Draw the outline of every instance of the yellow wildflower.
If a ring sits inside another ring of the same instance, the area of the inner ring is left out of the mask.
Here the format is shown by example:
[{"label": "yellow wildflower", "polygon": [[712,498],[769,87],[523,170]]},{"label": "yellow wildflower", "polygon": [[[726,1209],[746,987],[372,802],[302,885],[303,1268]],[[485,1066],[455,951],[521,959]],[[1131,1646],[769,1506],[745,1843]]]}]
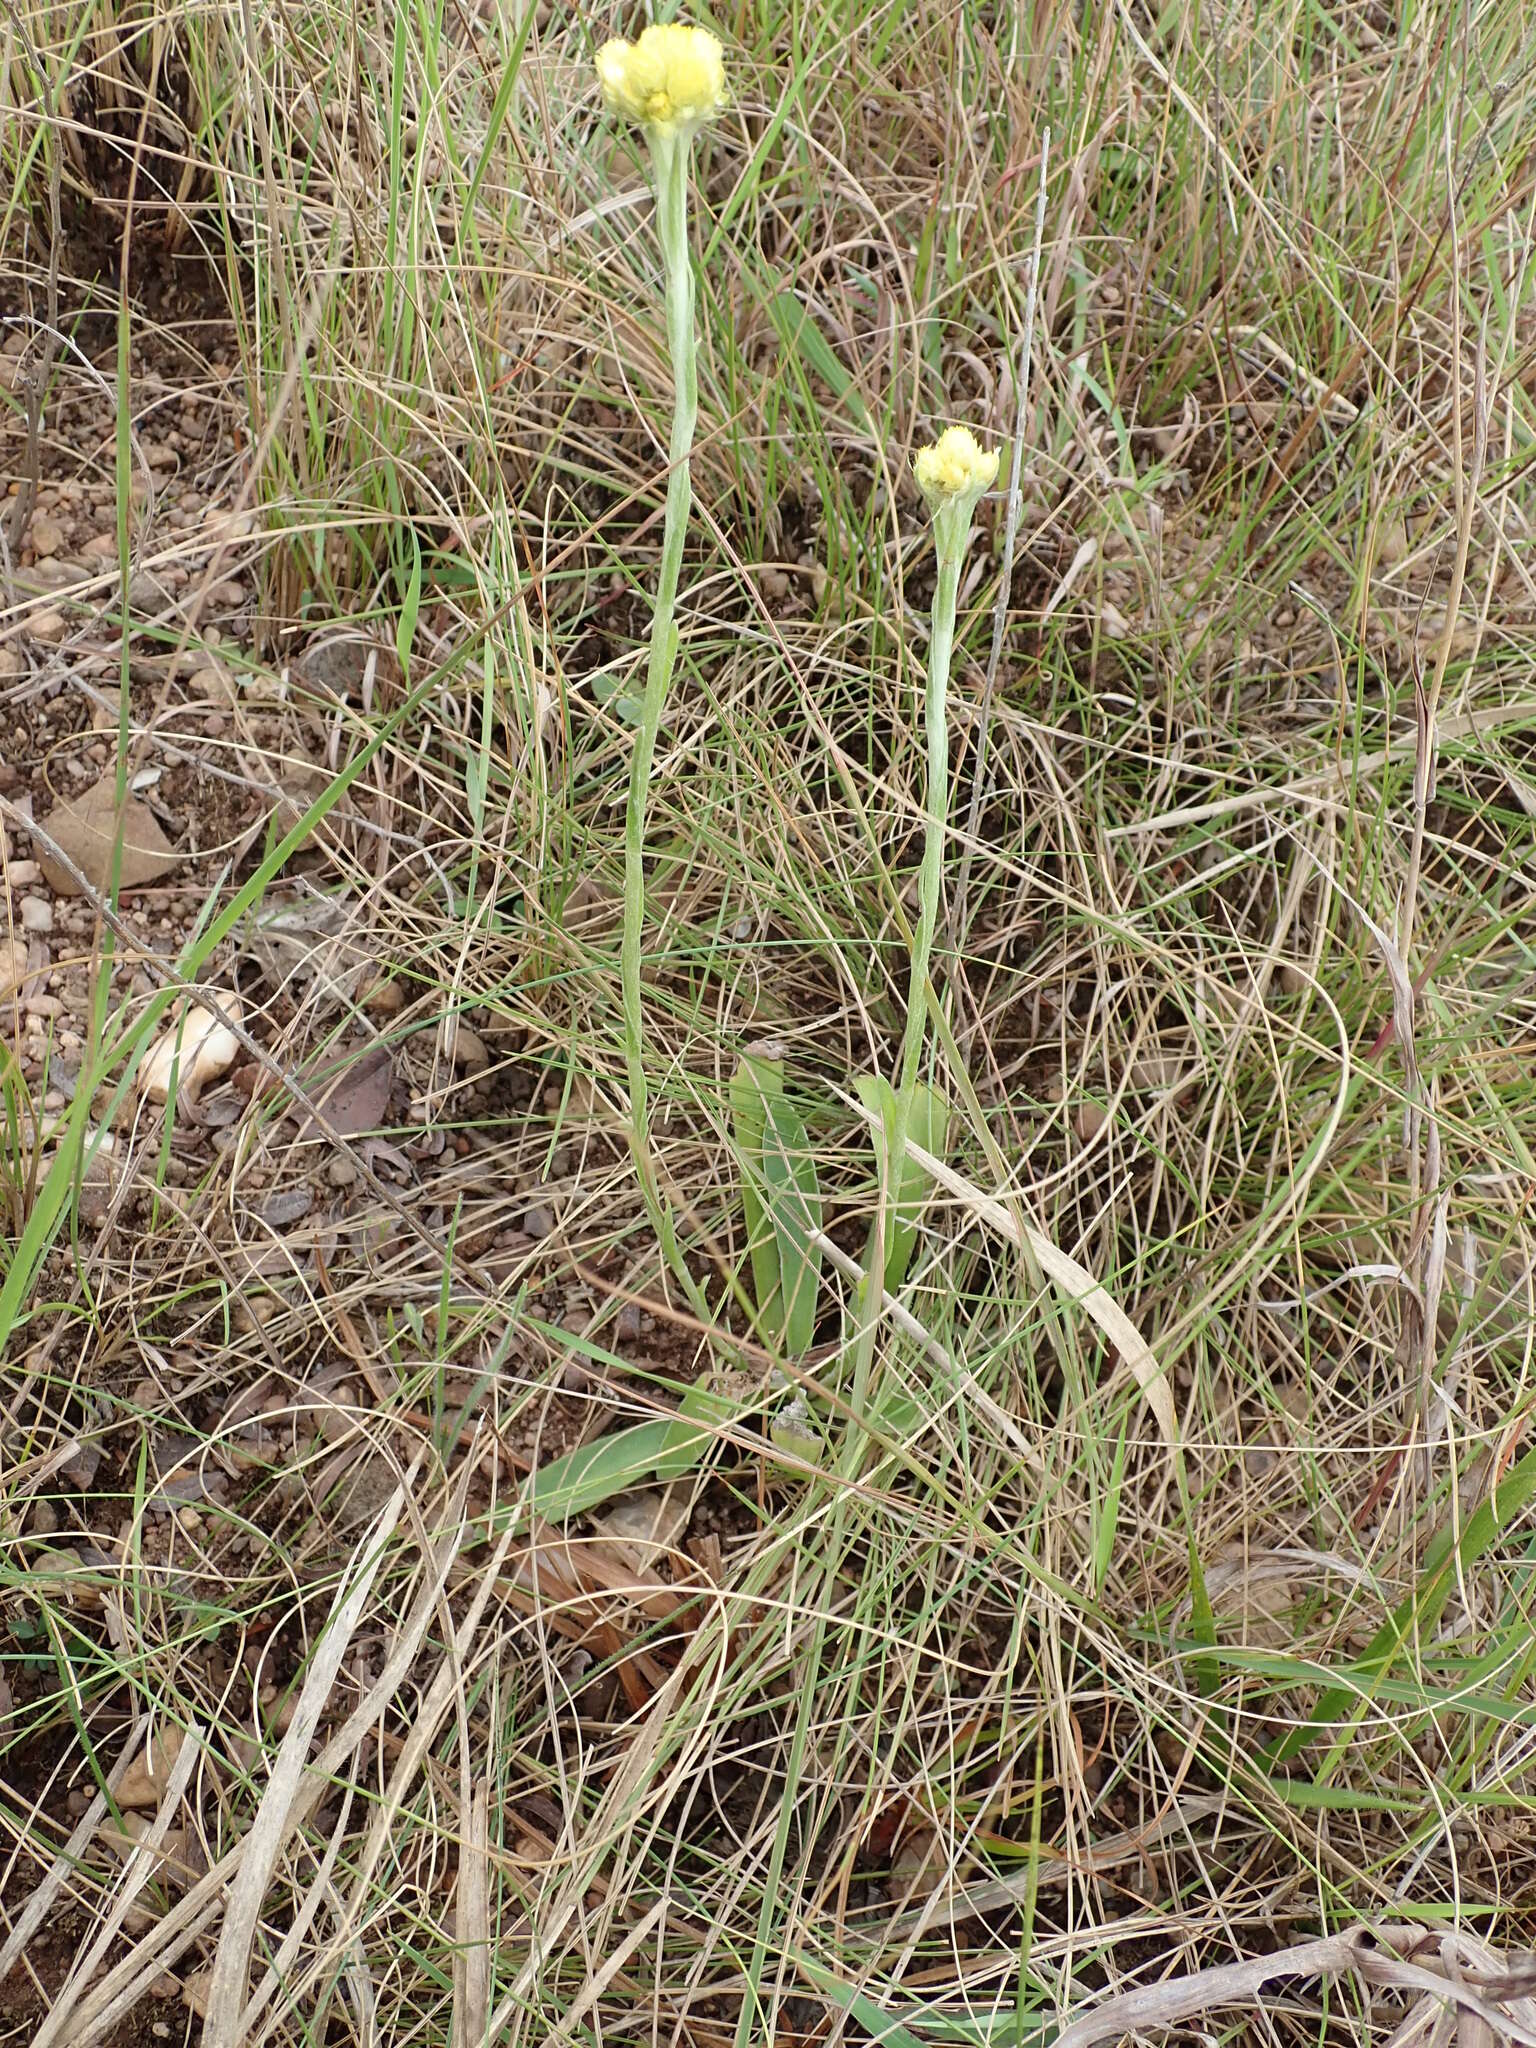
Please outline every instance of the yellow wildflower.
[{"label": "yellow wildflower", "polygon": [[647,26],[634,44],[616,38],[605,43],[596,56],[597,73],[609,107],[643,124],[664,137],[691,130],[715,114],[725,104],[726,90],[721,42],[708,31],[694,26],[672,23]]},{"label": "yellow wildflower", "polygon": [[918,453],[914,465],[917,482],[931,505],[936,508],[945,501],[962,498],[974,499],[995,484],[999,466],[999,452],[984,450],[967,427],[948,427],[937,442]]}]

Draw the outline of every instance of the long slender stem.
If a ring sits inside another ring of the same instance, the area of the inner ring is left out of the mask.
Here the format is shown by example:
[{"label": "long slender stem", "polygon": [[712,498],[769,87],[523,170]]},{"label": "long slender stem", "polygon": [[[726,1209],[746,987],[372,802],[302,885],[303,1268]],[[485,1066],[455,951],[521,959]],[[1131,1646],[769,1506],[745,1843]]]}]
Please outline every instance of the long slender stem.
[{"label": "long slender stem", "polygon": [[894,1112],[886,1137],[880,1219],[871,1242],[871,1270],[866,1279],[856,1343],[850,1403],[853,1420],[843,1467],[845,1477],[855,1477],[865,1451],[859,1424],[866,1406],[883,1297],[881,1284],[887,1226],[895,1214],[926,1033],[931,958],[942,893],[944,839],[947,830],[949,765],[947,695],[953,648],[960,573],[970,529],[971,508],[951,504],[935,513],[938,570],[932,607],[925,713],[927,752],[924,853],[919,883],[919,914],[911,958],[907,1013],[897,1071]]},{"label": "long slender stem", "polygon": [[691,503],[690,457],[697,416],[697,375],[693,313],[693,283],[688,244],[687,215],[689,144],[685,137],[651,137],[666,288],[666,325],[675,387],[662,556],[652,620],[646,684],[633,751],[626,818],[624,909],[621,972],[630,1117],[629,1141],[633,1160],[651,1218],[669,1248],[672,1234],[664,1216],[650,1144],[641,987],[645,909],[645,846],[647,803],[655,747],[679,644],[673,616]]},{"label": "long slender stem", "polygon": [[[944,840],[948,823],[949,757],[947,700],[962,556],[940,553],[933,601],[928,682],[926,694],[927,786],[924,857],[919,882],[919,918],[911,962],[908,1006],[899,1068],[898,1117],[902,1125],[902,1147],[916,1090],[927,1019],[927,1000],[932,950],[937,926],[942,888]],[[888,1172],[898,1183],[903,1159],[893,1147]]]}]

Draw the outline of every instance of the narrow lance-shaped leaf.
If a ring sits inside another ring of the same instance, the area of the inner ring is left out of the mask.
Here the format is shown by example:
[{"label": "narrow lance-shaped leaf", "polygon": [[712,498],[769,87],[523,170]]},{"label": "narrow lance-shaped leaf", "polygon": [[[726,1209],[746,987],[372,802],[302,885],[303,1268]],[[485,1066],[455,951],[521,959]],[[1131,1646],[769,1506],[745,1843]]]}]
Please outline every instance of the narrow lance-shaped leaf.
[{"label": "narrow lance-shaped leaf", "polygon": [[804,1124],[782,1097],[767,1101],[762,1153],[766,1201],[776,1239],[783,1300],[783,1346],[786,1357],[802,1357],[813,1340],[823,1256],[813,1237],[821,1229],[821,1207],[817,1175]]},{"label": "narrow lance-shaped leaf", "polygon": [[777,1237],[764,1205],[762,1187],[764,1131],[768,1101],[783,1099],[783,1059],[771,1053],[757,1052],[742,1055],[729,1087],[733,1129],[742,1175],[742,1210],[750,1254],[754,1296],[763,1332],[771,1341],[781,1338],[783,1327],[780,1262]]},{"label": "narrow lance-shaped leaf", "polygon": [[[914,1146],[934,1157],[943,1158],[946,1147],[950,1105],[940,1091],[922,1083],[915,1089],[900,1182],[887,1223],[883,1283],[887,1292],[897,1293],[907,1276],[928,1191],[929,1176],[910,1150]],[[860,1076],[854,1084],[865,1107],[879,1120],[872,1133],[880,1188],[885,1191],[890,1130],[895,1118],[896,1096],[890,1084],[880,1076]]]}]

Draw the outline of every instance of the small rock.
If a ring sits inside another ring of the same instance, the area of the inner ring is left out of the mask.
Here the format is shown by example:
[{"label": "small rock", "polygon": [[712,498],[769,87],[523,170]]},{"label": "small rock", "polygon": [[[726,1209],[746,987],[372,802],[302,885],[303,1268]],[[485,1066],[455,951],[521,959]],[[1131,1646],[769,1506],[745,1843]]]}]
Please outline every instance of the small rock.
[{"label": "small rock", "polygon": [[474,1073],[481,1072],[490,1065],[491,1057],[489,1050],[480,1034],[456,1018],[444,1019],[442,1035],[444,1053],[456,1067]]},{"label": "small rock", "polygon": [[216,664],[210,664],[199,668],[189,677],[188,688],[193,695],[218,703],[233,705],[236,700],[236,689],[233,679],[224,668]]},{"label": "small rock", "polygon": [[24,1003],[28,1015],[46,1020],[56,1019],[64,1013],[64,1005],[61,999],[44,994],[29,996]]},{"label": "small rock", "polygon": [[102,1462],[102,1452],[99,1445],[93,1441],[79,1442],[70,1456],[61,1463],[58,1469],[61,1476],[83,1493],[89,1490]]},{"label": "small rock", "polygon": [[65,536],[59,522],[46,512],[37,511],[31,522],[29,537],[33,551],[39,558],[55,556],[63,545]]},{"label": "small rock", "polygon": [[204,1002],[193,1003],[169,1026],[147,1056],[138,1078],[138,1091],[154,1101],[168,1101],[174,1073],[177,1091],[194,1101],[209,1083],[225,1076],[241,1049],[241,1041],[230,1027],[243,1023],[243,1010],[237,993],[220,991],[217,1009]]},{"label": "small rock", "polygon": [[[195,1844],[191,1842],[185,1829],[173,1827],[164,1832],[154,1863],[157,1875],[173,1879],[183,1888],[190,1877],[200,1875],[202,1858]],[[124,1811],[121,1828],[112,1822],[104,1823],[98,1831],[98,1838],[126,1862],[154,1824],[145,1813]]]},{"label": "small rock", "polygon": [[29,954],[27,946],[20,940],[0,937],[0,1000],[14,995],[29,975]]},{"label": "small rock", "polygon": [[116,562],[118,546],[115,535],[108,533],[99,533],[88,539],[79,550],[82,559],[92,565]]},{"label": "small rock", "polygon": [[35,563],[31,570],[26,572],[27,580],[40,591],[58,592],[88,581],[92,571],[80,562],[55,558],[43,558]]},{"label": "small rock", "polygon": [[179,1727],[163,1726],[125,1772],[115,1794],[119,1804],[124,1809],[157,1808],[184,1742],[184,1733]]},{"label": "small rock", "polygon": [[28,622],[29,631],[34,639],[44,644],[56,644],[63,639],[66,629],[66,622],[63,614],[55,609],[48,609],[34,615]]},{"label": "small rock", "polygon": [[41,869],[35,860],[13,860],[6,871],[6,877],[13,888],[26,888],[36,883],[41,877]]},{"label": "small rock", "polygon": [[547,1205],[539,1204],[528,1209],[522,1217],[521,1228],[529,1238],[540,1240],[550,1236],[555,1226],[553,1212]]},{"label": "small rock", "polygon": [[32,896],[22,898],[19,908],[22,930],[34,934],[45,934],[51,932],[54,926],[54,910],[52,904],[44,898]]},{"label": "small rock", "polygon": [[1078,1106],[1073,1115],[1074,1128],[1079,1139],[1088,1144],[1099,1135],[1108,1120],[1108,1110],[1097,1102],[1085,1101]]},{"label": "small rock", "polygon": [[364,1009],[386,1015],[397,1013],[403,1005],[404,995],[400,984],[395,980],[385,977],[374,981],[361,997],[361,1005]]},{"label": "small rock", "polygon": [[352,1186],[358,1178],[357,1169],[351,1159],[343,1155],[338,1155],[329,1161],[325,1170],[327,1181],[332,1187],[342,1189]]},{"label": "small rock", "polygon": [[309,1213],[314,1201],[313,1190],[306,1185],[275,1191],[257,1205],[256,1212],[267,1227],[274,1230],[286,1229]]}]

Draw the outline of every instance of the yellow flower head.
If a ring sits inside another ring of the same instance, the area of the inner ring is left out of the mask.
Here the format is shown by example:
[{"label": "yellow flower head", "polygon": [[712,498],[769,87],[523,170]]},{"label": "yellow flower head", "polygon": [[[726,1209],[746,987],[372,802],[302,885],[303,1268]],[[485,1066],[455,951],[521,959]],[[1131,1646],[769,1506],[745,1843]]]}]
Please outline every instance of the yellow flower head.
[{"label": "yellow flower head", "polygon": [[959,497],[973,500],[995,483],[999,466],[999,452],[984,450],[968,428],[955,426],[945,430],[937,442],[919,452],[914,464],[917,481],[932,508]]},{"label": "yellow flower head", "polygon": [[673,23],[647,26],[634,44],[616,38],[605,43],[597,54],[596,67],[608,106],[665,136],[688,132],[715,114],[725,104],[726,92],[722,48],[717,38],[703,28]]}]

